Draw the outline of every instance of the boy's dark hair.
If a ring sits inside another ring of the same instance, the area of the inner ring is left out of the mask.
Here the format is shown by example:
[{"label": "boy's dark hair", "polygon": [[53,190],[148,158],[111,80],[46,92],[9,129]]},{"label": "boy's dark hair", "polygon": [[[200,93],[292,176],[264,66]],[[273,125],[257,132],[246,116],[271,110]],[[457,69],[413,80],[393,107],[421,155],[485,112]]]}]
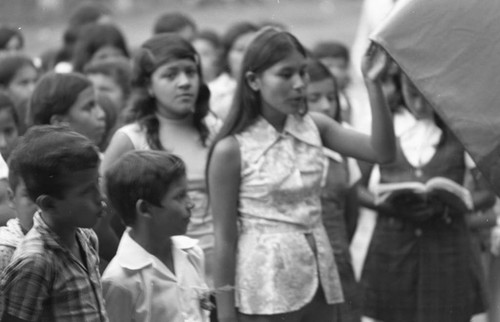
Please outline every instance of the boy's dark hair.
[{"label": "boy's dark hair", "polygon": [[165,33],[174,33],[178,32],[187,27],[191,27],[195,32],[197,29],[195,22],[191,18],[184,14],[179,12],[173,12],[171,13],[166,13],[160,16],[156,21],[153,28],[153,34],[155,35]]},{"label": "boy's dark hair", "polygon": [[34,201],[41,195],[49,195],[56,198],[63,198],[67,187],[64,179],[72,172],[97,168],[99,163],[99,157],[97,148],[88,138],[71,130],[65,126],[57,126],[47,125],[45,126],[35,126],[29,129],[21,139],[11,155],[10,163],[13,167],[15,172],[20,173],[25,183],[29,197]]},{"label": "boy's dark hair", "polygon": [[127,153],[118,160],[108,169],[104,175],[106,193],[111,205],[118,213],[127,226],[133,225],[136,220],[136,204],[139,199],[142,199],[156,205],[160,205],[161,201],[174,181],[179,179],[186,175],[186,170],[184,162],[177,156],[164,151],[143,150],[141,151],[132,151]]},{"label": "boy's dark hair", "polygon": [[349,64],[350,58],[349,49],[343,43],[335,41],[328,41],[326,42],[320,42],[314,47],[312,51],[312,55],[317,59],[327,58],[329,57],[336,58],[340,58],[344,59]]},{"label": "boy's dark hair", "polygon": [[29,113],[30,123],[36,125],[50,124],[52,115],[65,115],[76,101],[80,93],[87,88],[92,86],[92,83],[82,75],[75,73],[62,74],[51,72],[44,75],[38,82],[32,94],[30,102]]}]

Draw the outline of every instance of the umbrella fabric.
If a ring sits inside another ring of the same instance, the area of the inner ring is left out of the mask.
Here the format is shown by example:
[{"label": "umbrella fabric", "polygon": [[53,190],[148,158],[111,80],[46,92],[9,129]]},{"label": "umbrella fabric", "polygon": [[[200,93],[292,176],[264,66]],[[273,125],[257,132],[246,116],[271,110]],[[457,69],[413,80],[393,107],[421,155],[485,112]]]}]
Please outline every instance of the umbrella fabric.
[{"label": "umbrella fabric", "polygon": [[380,44],[399,65],[463,144],[495,191],[500,196],[500,18],[500,0],[399,0],[389,15],[371,36],[372,40]]}]

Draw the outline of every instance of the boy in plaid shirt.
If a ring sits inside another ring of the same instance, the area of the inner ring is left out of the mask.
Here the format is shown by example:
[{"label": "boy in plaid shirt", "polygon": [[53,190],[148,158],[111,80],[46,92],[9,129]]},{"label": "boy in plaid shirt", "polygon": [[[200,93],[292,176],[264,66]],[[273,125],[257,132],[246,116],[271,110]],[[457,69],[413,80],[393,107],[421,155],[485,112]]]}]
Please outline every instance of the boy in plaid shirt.
[{"label": "boy in plaid shirt", "polygon": [[98,171],[99,159],[97,148],[90,140],[64,127],[54,126],[33,127],[28,131],[13,153],[16,159],[29,196],[41,210],[34,215],[34,225],[14,253],[12,260],[3,273],[0,287],[4,300],[4,309],[2,321],[107,321],[102,295],[98,265],[98,256],[97,237],[91,229],[96,223],[102,212],[102,200],[100,192]]}]

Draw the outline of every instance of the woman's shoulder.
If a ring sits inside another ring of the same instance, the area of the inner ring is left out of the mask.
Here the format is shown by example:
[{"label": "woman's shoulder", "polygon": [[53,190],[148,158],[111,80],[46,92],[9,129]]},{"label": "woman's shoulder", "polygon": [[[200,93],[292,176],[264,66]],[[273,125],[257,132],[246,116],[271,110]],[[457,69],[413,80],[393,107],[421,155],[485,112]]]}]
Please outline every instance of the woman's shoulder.
[{"label": "woman's shoulder", "polygon": [[140,133],[144,132],[144,130],[140,125],[138,122],[135,122],[131,123],[124,125],[117,130],[117,132],[121,132],[128,135]]},{"label": "woman's shoulder", "polygon": [[214,154],[218,154],[223,156],[226,157],[232,158],[237,157],[239,158],[240,151],[239,149],[239,145],[238,141],[235,136],[228,136],[223,138],[217,142],[216,143],[214,147]]},{"label": "woman's shoulder", "polygon": [[149,145],[148,146],[146,134],[146,129],[139,124],[138,122],[134,122],[123,126],[116,131],[115,136],[122,135],[128,138],[132,144],[135,149],[147,149]]}]

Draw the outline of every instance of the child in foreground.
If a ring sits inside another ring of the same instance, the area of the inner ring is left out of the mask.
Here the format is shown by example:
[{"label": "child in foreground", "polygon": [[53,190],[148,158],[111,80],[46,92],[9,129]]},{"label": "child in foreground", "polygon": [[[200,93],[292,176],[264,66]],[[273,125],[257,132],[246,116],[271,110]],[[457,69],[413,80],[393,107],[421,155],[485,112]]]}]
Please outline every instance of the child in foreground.
[{"label": "child in foreground", "polygon": [[128,228],[122,236],[117,253],[103,274],[103,288],[108,314],[111,322],[142,321],[208,321],[209,312],[203,309],[208,288],[204,280],[204,259],[203,252],[195,240],[185,236],[178,236],[185,234],[193,205],[189,199],[185,163],[178,157],[163,151],[132,151],[119,158],[105,173],[105,185],[109,201]]},{"label": "child in foreground", "polygon": [[22,176],[30,199],[34,201],[40,209],[34,216],[34,225],[19,245],[12,258],[2,275],[0,289],[4,298],[4,310],[1,321],[107,321],[102,293],[98,268],[98,243],[96,235],[90,228],[95,225],[102,212],[102,200],[99,188],[99,177],[98,172],[99,156],[96,146],[88,139],[66,127],[52,126],[30,128],[11,155],[17,162],[17,167]]}]

